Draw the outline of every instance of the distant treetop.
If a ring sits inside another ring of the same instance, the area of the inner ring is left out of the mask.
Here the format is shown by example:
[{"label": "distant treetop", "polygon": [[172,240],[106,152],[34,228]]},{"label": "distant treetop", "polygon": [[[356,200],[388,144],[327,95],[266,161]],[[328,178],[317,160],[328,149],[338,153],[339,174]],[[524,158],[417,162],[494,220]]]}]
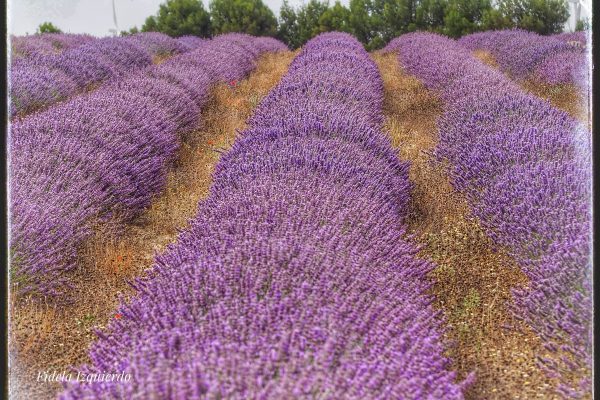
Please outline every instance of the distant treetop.
[{"label": "distant treetop", "polygon": [[153,31],[157,31],[176,37],[187,35],[193,35],[203,37],[211,36],[211,25],[210,16],[204,7],[201,0],[168,0],[159,6],[159,10],[156,16],[151,16],[147,18],[141,29],[142,32]]},{"label": "distant treetop", "polygon": [[[140,31],[156,31],[177,37],[187,35],[206,37],[231,32],[239,32],[259,36],[275,36],[292,48],[297,48],[321,32],[336,31],[348,32],[357,38],[370,50],[381,48],[392,39],[405,33],[421,30],[439,33],[455,38],[479,31],[519,28],[547,35],[561,32],[564,24],[569,16],[567,0],[349,0],[348,6],[344,6],[337,0],[332,4],[327,0],[307,0],[296,8],[284,0],[277,19],[271,10],[260,0],[210,0],[209,11],[205,9],[201,0],[166,0],[160,7],[157,15],[148,17]],[[585,29],[587,24],[580,20],[576,28]]]},{"label": "distant treetop", "polygon": [[41,24],[40,24],[37,30],[37,33],[62,33],[62,30],[61,30],[53,24],[50,22],[45,22]]}]

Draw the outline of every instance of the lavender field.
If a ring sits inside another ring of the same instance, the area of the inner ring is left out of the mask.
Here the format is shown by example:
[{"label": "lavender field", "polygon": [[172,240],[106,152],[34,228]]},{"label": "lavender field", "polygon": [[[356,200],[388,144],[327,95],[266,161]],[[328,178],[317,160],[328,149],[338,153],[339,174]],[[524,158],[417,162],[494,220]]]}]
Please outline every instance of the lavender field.
[{"label": "lavender field", "polygon": [[321,33],[295,52],[276,39],[229,32],[209,39],[149,33],[112,37],[52,33],[12,37],[9,81],[10,357],[10,398],[27,399],[592,399],[593,355],[591,151],[589,36],[584,32],[544,36],[520,30],[478,32],[456,40],[433,33],[418,32],[401,35],[371,54],[350,33]]}]

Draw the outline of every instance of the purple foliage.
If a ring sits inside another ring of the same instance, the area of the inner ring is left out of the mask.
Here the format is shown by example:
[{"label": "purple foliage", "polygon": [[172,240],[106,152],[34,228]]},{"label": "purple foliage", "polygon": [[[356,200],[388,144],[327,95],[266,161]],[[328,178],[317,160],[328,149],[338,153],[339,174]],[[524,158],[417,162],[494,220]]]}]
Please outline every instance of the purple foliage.
[{"label": "purple foliage", "polygon": [[285,51],[289,50],[288,46],[282,42],[274,38],[270,37],[257,37],[255,41],[255,45],[260,48],[264,52],[270,52]]},{"label": "purple foliage", "polygon": [[14,116],[18,112],[28,112],[67,98],[78,90],[77,83],[62,70],[49,68],[38,62],[33,58],[24,58],[13,61],[11,73],[11,87],[10,92],[11,112]]},{"label": "purple foliage", "polygon": [[11,104],[10,110],[11,116],[28,113],[74,95],[93,86],[110,79],[118,79],[132,72],[140,70],[152,64],[152,57],[158,55],[182,53],[188,51],[186,47],[163,33],[141,33],[136,35],[121,38],[107,37],[87,42],[57,54],[49,54],[33,56],[26,59],[14,59],[11,66],[10,81]]},{"label": "purple foliage", "polygon": [[519,80],[533,78],[551,84],[560,84],[573,83],[584,89],[589,85],[589,79],[587,75],[587,55],[585,49],[585,38],[582,46],[573,44],[574,41],[579,42],[581,35],[572,35],[563,38],[558,35],[548,36],[542,36],[535,33],[522,30],[504,30],[480,32],[464,36],[458,42],[471,50],[482,49],[488,51],[494,56],[501,69],[512,77]]},{"label": "purple foliage", "polygon": [[588,59],[588,55],[577,48],[574,49],[561,51],[550,54],[536,66],[533,73],[533,77],[538,80],[552,85],[565,84],[575,84],[582,90],[587,91],[589,84],[589,73],[587,67]]},{"label": "purple foliage", "polygon": [[94,40],[94,37],[86,34],[45,33],[25,36],[11,36],[12,58],[25,58],[52,54],[56,54],[64,50],[74,48]]},{"label": "purple foliage", "polygon": [[54,33],[46,33],[41,35],[52,43],[54,47],[60,50],[65,50],[77,47],[90,42],[97,39],[89,34],[76,34]]},{"label": "purple foliage", "polygon": [[266,52],[272,52],[290,50],[287,46],[280,41],[271,37],[258,37],[254,38],[248,34],[240,33],[229,33],[229,34],[218,36],[213,39],[217,42],[223,38],[228,41],[230,40],[243,47],[248,47],[249,50],[254,51],[253,48],[258,48],[259,51]]},{"label": "purple foliage", "polygon": [[466,196],[471,206],[491,237],[518,261],[529,278],[528,288],[514,291],[516,313],[534,329],[557,358],[562,358],[569,371],[581,380],[571,387],[553,360],[540,360],[549,373],[560,378],[559,392],[568,397],[591,393],[592,348],[591,227],[591,159],[590,134],[565,113],[553,108],[550,104],[524,92],[501,73],[476,60],[466,49],[454,41],[439,35],[420,33],[401,36],[390,43],[387,49],[399,51],[400,61],[407,71],[421,79],[427,87],[440,93],[446,104],[445,112],[438,122],[440,129],[437,156],[449,163],[454,186]]},{"label": "purple foliage", "polygon": [[155,32],[142,32],[125,37],[124,39],[132,42],[142,47],[153,56],[175,54],[183,53],[197,48],[199,46],[195,46],[191,48],[181,43],[177,40],[163,33]]},{"label": "purple foliage", "polygon": [[125,220],[135,217],[164,186],[168,167],[179,146],[178,133],[193,128],[212,85],[225,77],[240,77],[250,72],[249,63],[253,56],[233,46],[207,41],[197,50],[178,56],[121,80],[114,81],[89,94],[77,97],[16,122],[11,127],[9,156],[12,266],[13,278],[20,283],[18,289],[21,293],[59,297],[68,286],[67,271],[73,269],[78,247],[90,236],[90,222],[116,217]]},{"label": "purple foliage", "polygon": [[202,38],[197,36],[191,35],[186,35],[184,36],[178,37],[176,40],[182,45],[186,47],[188,50],[192,50],[198,48],[202,43],[207,41],[211,39]]},{"label": "purple foliage", "polygon": [[[92,366],[83,367],[85,372],[124,371],[133,377],[129,382],[70,383],[60,399],[107,399],[126,398],[197,399],[202,398],[255,399],[321,398],[342,399],[389,398],[418,399],[462,399],[464,384],[454,383],[455,374],[447,369],[448,360],[443,356],[441,319],[431,304],[427,275],[433,264],[416,258],[416,248],[406,241],[404,223],[410,189],[407,163],[400,162],[381,128],[382,80],[367,52],[349,34],[323,34],[310,41],[277,87],[260,103],[246,130],[217,164],[211,189],[190,225],[157,261],[150,278],[134,282],[139,294],[117,311],[124,317],[113,321],[91,349]],[[349,106],[341,94],[353,98]]]},{"label": "purple foliage", "polygon": [[552,35],[551,37],[566,43],[574,47],[586,47],[588,42],[588,36],[591,32],[583,31],[578,31],[574,32],[565,32],[558,34]]},{"label": "purple foliage", "polygon": [[86,89],[89,85],[101,82],[109,78],[121,77],[131,72],[146,67],[152,63],[151,54],[138,45],[120,38],[103,38],[65,53],[53,60],[50,66],[63,71],[77,83],[81,89]]},{"label": "purple foliage", "polygon": [[37,35],[21,36],[11,36],[11,55],[13,59],[34,57],[42,55],[55,54],[59,52],[60,50],[56,48],[53,44],[42,35],[36,34]]}]

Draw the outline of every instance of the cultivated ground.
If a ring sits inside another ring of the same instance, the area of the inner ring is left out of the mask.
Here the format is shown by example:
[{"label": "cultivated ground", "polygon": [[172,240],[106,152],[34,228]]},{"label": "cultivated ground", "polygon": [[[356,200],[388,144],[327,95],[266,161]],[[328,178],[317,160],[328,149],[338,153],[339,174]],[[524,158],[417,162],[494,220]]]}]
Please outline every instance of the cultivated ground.
[{"label": "cultivated ground", "polygon": [[[475,372],[478,378],[467,395],[471,399],[552,399],[553,384],[536,365],[536,357],[546,355],[540,341],[527,326],[513,318],[508,309],[511,299],[511,289],[528,284],[518,267],[501,249],[495,249],[470,211],[464,199],[452,189],[444,166],[432,160],[429,153],[436,145],[437,135],[436,119],[442,111],[442,105],[418,80],[405,74],[399,66],[396,55],[375,53],[371,56],[378,65],[384,81],[386,127],[401,159],[412,162],[410,177],[416,186],[412,198],[409,228],[414,240],[422,246],[420,256],[434,261],[438,266],[431,276],[437,306],[447,320],[447,339],[453,343],[448,355],[461,380],[470,372]],[[61,385],[36,382],[38,371],[64,370],[87,361],[87,348],[95,337],[94,329],[102,329],[114,315],[119,296],[132,295],[127,281],[144,274],[151,265],[154,255],[176,240],[178,230],[185,228],[188,219],[195,215],[198,202],[207,195],[211,180],[211,173],[221,153],[231,145],[254,108],[284,74],[295,53],[286,52],[264,55],[248,79],[218,86],[213,92],[211,100],[200,117],[201,128],[184,135],[179,160],[170,173],[167,187],[142,216],[116,236],[112,227],[98,227],[96,236],[81,252],[80,268],[74,277],[74,304],[57,308],[14,299],[11,303],[12,387],[14,398],[40,399],[53,398]],[[580,96],[574,88],[546,88],[527,81],[525,87],[582,120],[588,121]],[[495,61],[488,54],[478,53],[480,58],[494,66]]]},{"label": "cultivated ground", "polygon": [[448,340],[455,343],[449,353],[461,380],[471,371],[476,372],[477,380],[468,393],[469,399],[552,399],[552,384],[535,365],[535,358],[545,353],[540,341],[527,327],[512,317],[507,307],[511,299],[511,288],[527,284],[526,277],[509,257],[501,251],[495,250],[477,221],[471,214],[465,200],[453,190],[443,165],[434,161],[429,153],[435,147],[437,140],[436,118],[442,113],[440,101],[415,78],[404,73],[398,63],[396,54],[374,54],[374,58],[384,79],[386,127],[401,159],[411,161],[410,177],[416,187],[412,195],[410,231],[423,247],[419,256],[434,261],[437,267],[433,272],[433,292],[437,305],[447,320]]},{"label": "cultivated ground", "polygon": [[236,138],[237,132],[244,128],[246,120],[260,101],[282,77],[295,54],[291,52],[265,54],[258,62],[256,70],[246,79],[238,82],[224,83],[214,89],[209,103],[199,117],[202,127],[183,136],[180,155],[169,176],[166,189],[136,221],[116,236],[113,227],[98,227],[96,236],[82,251],[78,271],[72,280],[75,284],[74,303],[68,306],[54,307],[32,303],[25,300],[11,301],[11,398],[27,400],[53,398],[60,389],[60,384],[36,382],[38,371],[65,371],[71,366],[87,362],[87,349],[95,337],[94,329],[102,329],[111,318],[119,318],[115,313],[119,296],[129,296],[132,291],[127,282],[144,274],[151,265],[155,254],[176,240],[178,230],[185,228],[189,219],[196,215],[198,202],[208,194],[212,171],[222,151],[226,151]]},{"label": "cultivated ground", "polygon": [[[527,80],[518,82],[524,90],[549,101],[553,106],[566,112],[583,123],[591,127],[591,123],[587,105],[588,96],[580,91],[575,85],[571,84],[550,85],[536,80]],[[476,50],[472,54],[485,63],[493,67],[498,67],[497,62],[492,54],[484,50]]]}]

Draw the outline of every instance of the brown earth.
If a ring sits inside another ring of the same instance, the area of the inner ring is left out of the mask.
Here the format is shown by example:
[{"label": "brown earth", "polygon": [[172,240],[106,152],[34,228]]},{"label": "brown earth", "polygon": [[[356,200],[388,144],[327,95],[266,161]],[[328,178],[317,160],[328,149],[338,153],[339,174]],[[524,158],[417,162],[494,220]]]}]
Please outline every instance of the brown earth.
[{"label": "brown earth", "polygon": [[[517,82],[522,89],[550,102],[554,107],[566,112],[571,116],[591,128],[591,122],[588,108],[586,105],[586,97],[587,93],[582,93],[574,84],[566,84],[552,85],[532,79]],[[493,55],[486,51],[482,50],[474,50],[473,55],[480,60],[491,67],[498,68],[498,64]]]},{"label": "brown earth", "polygon": [[508,308],[512,298],[510,289],[527,285],[527,279],[512,259],[501,251],[495,250],[477,220],[473,217],[465,200],[452,187],[444,166],[432,160],[427,152],[435,147],[437,140],[436,120],[442,111],[441,103],[415,78],[404,73],[398,64],[396,55],[375,53],[373,57],[378,65],[384,81],[385,89],[384,113],[386,117],[386,127],[401,159],[411,161],[410,178],[414,184],[409,224],[409,231],[423,247],[419,256],[433,261],[437,266],[431,275],[436,305],[446,318],[446,337],[450,345],[447,356],[454,362],[451,367],[462,381],[470,371],[476,373],[476,381],[467,392],[467,399],[553,399],[554,382],[548,379],[536,365],[536,356],[548,356],[539,339],[527,326],[514,319]]},{"label": "brown earth", "polygon": [[535,80],[527,80],[518,83],[523,89],[539,97],[549,101],[554,107],[566,112],[571,116],[590,128],[591,128],[591,120],[586,103],[585,95],[573,84],[568,84],[552,85]]},{"label": "brown earth", "polygon": [[477,58],[481,61],[489,66],[494,68],[498,68],[499,66],[495,58],[490,52],[483,50],[478,49],[472,52],[473,56]]},{"label": "brown earth", "polygon": [[35,303],[22,299],[12,299],[10,306],[11,350],[10,382],[11,398],[32,400],[54,398],[61,385],[56,383],[36,382],[39,371],[69,371],[69,366],[88,362],[87,349],[95,338],[94,328],[102,329],[111,318],[119,318],[115,313],[119,295],[129,296],[133,293],[127,282],[144,274],[153,262],[154,254],[163,250],[166,245],[176,240],[178,229],[182,229],[196,213],[198,202],[207,195],[213,169],[220,156],[218,151],[228,149],[236,138],[236,129],[243,129],[247,118],[255,107],[285,73],[295,53],[284,52],[264,55],[258,62],[257,68],[248,79],[240,81],[234,88],[224,84],[217,86],[199,118],[201,124],[199,129],[183,136],[179,158],[170,172],[166,189],[153,202],[149,209],[125,229],[118,237],[108,233],[110,228],[98,227],[96,236],[82,249],[79,268],[72,278],[75,285],[72,295],[75,300],[72,305],[57,307]]}]

